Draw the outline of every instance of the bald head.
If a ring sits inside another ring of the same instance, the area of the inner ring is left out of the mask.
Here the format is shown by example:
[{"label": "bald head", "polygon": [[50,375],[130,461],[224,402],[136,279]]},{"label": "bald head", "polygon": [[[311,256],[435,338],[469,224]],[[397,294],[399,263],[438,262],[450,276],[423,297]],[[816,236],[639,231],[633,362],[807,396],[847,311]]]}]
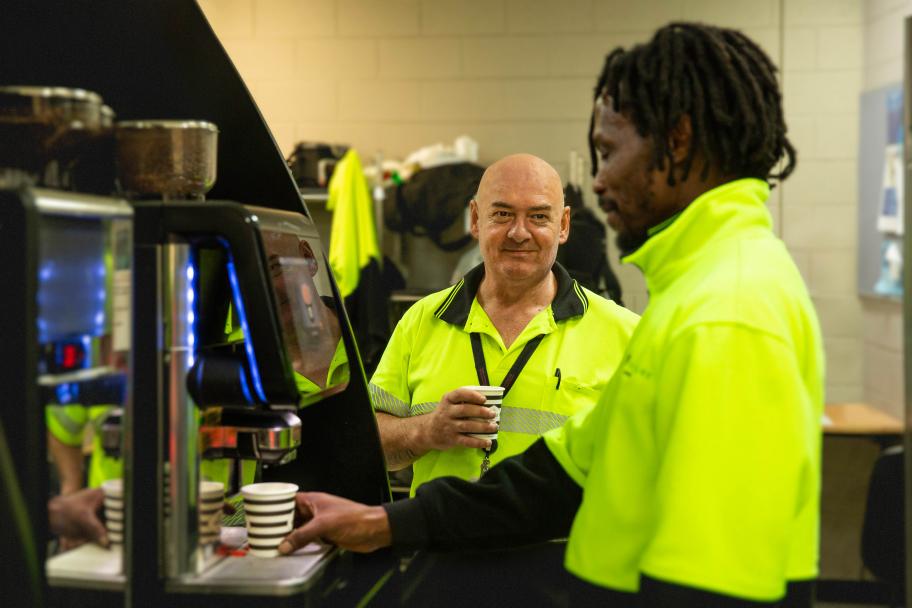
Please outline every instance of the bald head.
[{"label": "bald head", "polygon": [[563,206],[563,191],[560,176],[552,166],[540,158],[530,154],[521,153],[507,156],[490,165],[482,176],[475,199],[479,204],[483,205],[499,200],[509,200],[519,190],[538,193],[545,200]]},{"label": "bald head", "polygon": [[515,154],[504,158],[491,165],[483,175],[476,196],[470,203],[471,232],[478,240],[486,272],[486,279],[518,291],[522,288],[532,288],[548,278],[555,260],[558,246],[565,241],[569,233],[569,208],[565,206],[561,181],[555,169],[542,159],[529,154]]}]

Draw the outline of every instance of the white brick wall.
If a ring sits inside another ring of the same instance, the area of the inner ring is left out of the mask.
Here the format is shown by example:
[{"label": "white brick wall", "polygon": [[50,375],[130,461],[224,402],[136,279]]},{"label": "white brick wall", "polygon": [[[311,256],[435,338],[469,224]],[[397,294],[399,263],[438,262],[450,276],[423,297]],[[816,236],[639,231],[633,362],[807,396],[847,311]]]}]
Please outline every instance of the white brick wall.
[{"label": "white brick wall", "polygon": [[827,398],[828,402],[859,401],[863,398],[862,336],[861,311],[856,293],[857,189],[857,141],[859,96],[862,86],[862,49],[863,17],[861,1],[825,2],[810,0],[785,0],[781,17],[783,35],[781,67],[786,115],[792,140],[798,151],[798,169],[782,186],[778,228],[805,279],[821,320],[827,357]]},{"label": "white brick wall", "polygon": [[[812,0],[542,0],[199,0],[254,95],[282,149],[288,153],[296,140],[324,140],[352,144],[368,159],[378,152],[398,158],[421,146],[469,133],[480,142],[481,161],[487,163],[511,152],[526,151],[544,157],[565,175],[570,149],[586,154],[585,137],[595,77],[608,50],[648,39],[655,28],[673,20],[690,19],[743,28],[781,66],[787,119],[799,156],[799,170],[774,195],[770,205],[776,225],[797,261],[818,307],[827,343],[830,400],[861,400],[868,382],[862,371],[861,355],[874,346],[863,339],[862,308],[855,294],[858,94],[872,84],[871,72],[882,83],[901,59],[900,42],[886,40],[898,33],[894,15],[912,1]],[[627,304],[639,311],[648,303],[644,285],[637,269],[618,266],[614,244],[609,249],[625,290]]]}]

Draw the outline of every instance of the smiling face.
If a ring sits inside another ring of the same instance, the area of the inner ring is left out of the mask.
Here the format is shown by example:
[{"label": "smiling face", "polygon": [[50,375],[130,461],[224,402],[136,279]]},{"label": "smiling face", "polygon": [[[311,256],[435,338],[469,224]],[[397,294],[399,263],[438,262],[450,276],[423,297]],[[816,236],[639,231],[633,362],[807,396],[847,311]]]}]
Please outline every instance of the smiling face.
[{"label": "smiling face", "polygon": [[569,207],[564,206],[562,186],[557,172],[543,160],[527,154],[509,156],[491,165],[483,176],[476,196],[471,203],[471,232],[478,240],[487,273],[495,279],[520,284],[533,283],[545,279],[554,263],[559,244],[565,242],[569,233]]},{"label": "smiling face", "polygon": [[593,141],[599,160],[598,170],[593,183],[593,189],[598,197],[599,205],[607,215],[607,222],[617,234],[617,243],[623,254],[629,253],[640,247],[648,239],[648,229],[660,223],[683,208],[674,187],[667,184],[669,162],[661,171],[654,166],[652,141],[639,135],[633,123],[621,112],[615,112],[610,99],[600,98],[595,105]]}]

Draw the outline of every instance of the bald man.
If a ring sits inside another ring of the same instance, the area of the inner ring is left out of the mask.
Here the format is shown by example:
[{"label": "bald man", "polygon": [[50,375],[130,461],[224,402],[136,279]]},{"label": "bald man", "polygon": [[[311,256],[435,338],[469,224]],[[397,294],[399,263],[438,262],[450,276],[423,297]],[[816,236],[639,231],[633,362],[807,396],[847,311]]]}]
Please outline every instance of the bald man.
[{"label": "bald man", "polygon": [[[488,467],[505,458],[522,452],[545,432],[561,425],[569,416],[595,402],[619,364],[638,316],[582,287],[555,261],[558,247],[568,239],[570,212],[564,201],[560,176],[548,163],[527,153],[502,158],[488,168],[470,205],[472,235],[478,240],[483,262],[452,287],[428,296],[411,307],[399,322],[369,385],[389,470],[415,465],[411,494],[421,483],[450,474],[466,479],[478,478]],[[498,427],[483,395],[464,385],[506,385],[510,388],[504,398]],[[472,435],[497,433],[496,443]]]}]

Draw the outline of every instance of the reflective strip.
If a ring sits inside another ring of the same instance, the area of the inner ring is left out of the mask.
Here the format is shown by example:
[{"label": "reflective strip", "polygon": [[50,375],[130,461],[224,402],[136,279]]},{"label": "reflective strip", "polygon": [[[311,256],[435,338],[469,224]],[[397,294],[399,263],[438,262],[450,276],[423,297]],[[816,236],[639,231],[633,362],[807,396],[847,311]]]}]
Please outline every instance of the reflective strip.
[{"label": "reflective strip", "polygon": [[422,403],[416,404],[411,407],[411,415],[415,415],[424,414],[428,413],[436,408],[438,404],[437,402],[426,402]]},{"label": "reflective strip", "polygon": [[369,393],[374,409],[380,411],[399,417],[408,417],[410,414],[409,404],[399,399],[387,391],[371,382],[368,387]]},{"label": "reflective strip", "polygon": [[558,414],[553,412],[508,406],[504,406],[501,412],[500,431],[538,435],[542,434],[550,430],[561,426],[567,420],[568,416]]},{"label": "reflective strip", "polygon": [[575,279],[573,285],[575,292],[581,301],[583,305],[583,311],[584,315],[588,308],[589,303],[587,297],[583,291],[581,287]]},{"label": "reflective strip", "polygon": [[455,297],[461,289],[464,283],[464,277],[454,286],[444,301],[433,314],[440,319],[449,307]]},{"label": "reflective strip", "polygon": [[[85,413],[81,406],[71,406],[49,405],[46,410],[53,421],[60,425],[65,432],[72,436],[79,436],[82,432],[86,421]],[[81,409],[72,411],[77,411],[81,414],[78,420],[71,416],[68,407],[77,407]]]}]

